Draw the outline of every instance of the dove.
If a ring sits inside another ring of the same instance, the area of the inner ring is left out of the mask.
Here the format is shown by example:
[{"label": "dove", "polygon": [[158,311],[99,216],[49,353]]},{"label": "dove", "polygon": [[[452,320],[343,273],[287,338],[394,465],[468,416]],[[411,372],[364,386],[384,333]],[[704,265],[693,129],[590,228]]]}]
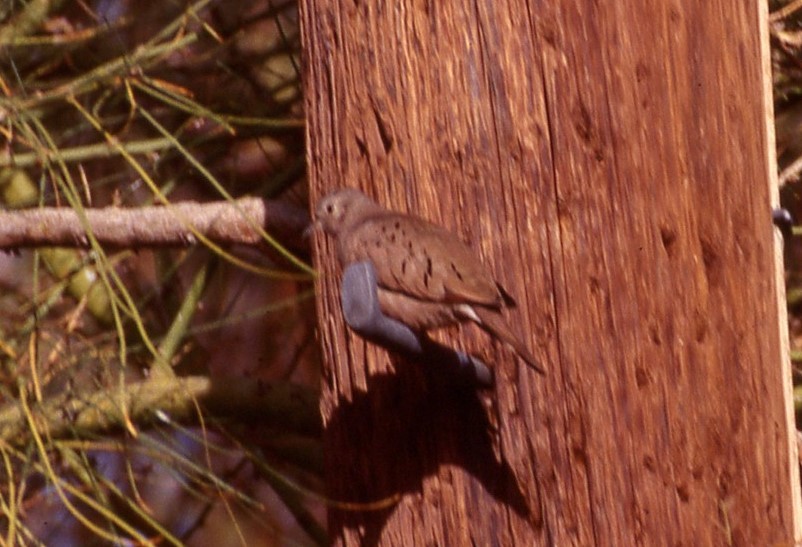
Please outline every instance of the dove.
[{"label": "dove", "polygon": [[321,199],[316,209],[315,224],[335,239],[339,261],[343,267],[370,263],[369,273],[376,286],[374,291],[380,312],[417,332],[422,332],[469,321],[473,322],[494,337],[509,346],[530,366],[542,374],[546,374],[524,343],[514,334],[502,315],[502,309],[515,307],[515,301],[493,277],[489,269],[483,265],[471,248],[453,233],[418,216],[387,210],[359,190],[346,188],[333,191]]}]

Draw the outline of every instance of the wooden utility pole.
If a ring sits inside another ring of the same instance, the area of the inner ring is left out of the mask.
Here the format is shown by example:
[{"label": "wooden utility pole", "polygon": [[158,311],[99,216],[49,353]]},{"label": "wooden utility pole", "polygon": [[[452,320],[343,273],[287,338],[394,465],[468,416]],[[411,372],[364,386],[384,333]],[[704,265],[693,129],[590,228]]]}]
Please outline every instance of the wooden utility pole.
[{"label": "wooden utility pole", "polygon": [[487,394],[456,384],[434,363],[392,362],[385,351],[365,344],[345,329],[338,301],[338,269],[330,242],[317,238],[320,325],[325,361],[322,402],[331,499],[373,505],[329,508],[329,528],[336,545],[678,545],[787,545],[800,537],[800,502],[778,236],[769,217],[776,200],[766,9],[764,0],[561,1],[515,0],[480,2],[301,0],[306,65],[309,171],[313,200],[336,186],[361,187],[388,207],[415,212],[451,228],[468,239],[520,303],[511,316],[550,373],[543,379],[475,328],[446,332],[442,338],[495,364],[497,386]]}]

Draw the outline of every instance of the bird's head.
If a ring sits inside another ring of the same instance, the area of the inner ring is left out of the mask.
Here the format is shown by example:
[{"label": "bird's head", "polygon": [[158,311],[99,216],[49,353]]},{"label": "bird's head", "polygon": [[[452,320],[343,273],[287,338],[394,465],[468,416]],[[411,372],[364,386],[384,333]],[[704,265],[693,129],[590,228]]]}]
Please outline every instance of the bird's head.
[{"label": "bird's head", "polygon": [[367,214],[380,208],[375,202],[359,190],[347,188],[333,191],[321,199],[317,207],[315,215],[315,225],[320,227],[327,233],[335,236],[360,221]]}]

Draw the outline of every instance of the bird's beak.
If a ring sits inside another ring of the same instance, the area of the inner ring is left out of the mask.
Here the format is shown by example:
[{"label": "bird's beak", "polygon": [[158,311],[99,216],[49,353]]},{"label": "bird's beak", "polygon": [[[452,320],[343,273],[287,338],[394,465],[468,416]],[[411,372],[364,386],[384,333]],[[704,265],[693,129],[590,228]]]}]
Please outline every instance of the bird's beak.
[{"label": "bird's beak", "polygon": [[303,240],[309,240],[314,232],[321,230],[322,226],[319,220],[317,219],[313,221],[303,230],[302,235]]}]

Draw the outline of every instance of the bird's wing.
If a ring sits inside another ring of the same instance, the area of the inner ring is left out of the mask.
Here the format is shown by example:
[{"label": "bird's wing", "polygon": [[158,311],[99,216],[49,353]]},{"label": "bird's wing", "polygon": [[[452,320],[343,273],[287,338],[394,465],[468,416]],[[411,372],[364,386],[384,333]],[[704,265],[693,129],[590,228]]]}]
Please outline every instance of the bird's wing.
[{"label": "bird's wing", "polygon": [[453,234],[423,219],[395,213],[381,213],[367,218],[348,232],[339,234],[340,258],[343,264],[369,259],[375,268],[379,285],[389,290],[404,293],[426,301],[450,303],[472,303],[500,308],[503,301],[498,287],[487,269],[469,247]]}]

